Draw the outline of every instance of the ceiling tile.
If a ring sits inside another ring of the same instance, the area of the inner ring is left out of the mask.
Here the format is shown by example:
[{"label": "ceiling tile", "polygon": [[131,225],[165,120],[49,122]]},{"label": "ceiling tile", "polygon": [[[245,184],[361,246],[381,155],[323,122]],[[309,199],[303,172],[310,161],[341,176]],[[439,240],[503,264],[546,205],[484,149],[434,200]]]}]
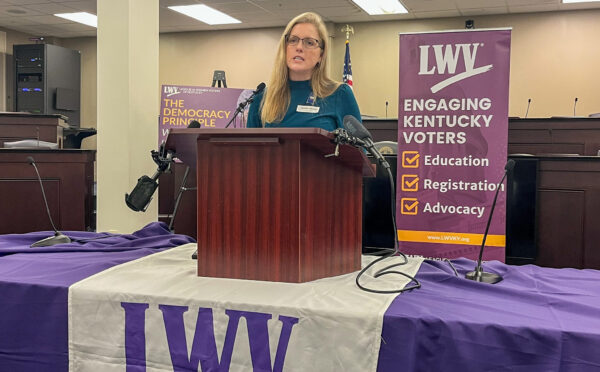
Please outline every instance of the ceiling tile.
[{"label": "ceiling tile", "polygon": [[238,14],[246,12],[251,12],[264,11],[263,9],[251,3],[247,2],[233,2],[233,3],[207,4],[213,8],[218,10],[227,14],[234,14],[232,13]]},{"label": "ceiling tile", "polygon": [[0,19],[0,23],[3,25],[1,26],[10,29],[16,29],[15,26],[28,26],[29,21],[25,18],[17,17],[7,19],[3,17],[1,18]]},{"label": "ceiling tile", "polygon": [[442,0],[402,0],[403,5],[411,12],[439,11],[448,10],[456,10],[457,8],[454,1]]},{"label": "ceiling tile", "polygon": [[68,1],[60,2],[60,4],[68,8],[73,9],[72,11],[85,11],[93,14],[97,14],[96,0],[88,0],[86,1]]},{"label": "ceiling tile", "polygon": [[[293,12],[297,15],[303,12],[314,11],[318,12],[318,9],[326,4],[329,6],[329,2],[321,1],[317,2],[309,0],[305,1],[289,0],[274,1],[268,0],[270,1],[255,2],[255,4],[264,9],[269,11],[278,12],[276,13],[285,12]],[[352,2],[348,0],[347,4]]]},{"label": "ceiling tile", "polygon": [[23,7],[29,9],[47,14],[66,13],[75,11],[73,9],[64,5],[56,3],[49,3],[47,4],[37,4],[23,5]]},{"label": "ceiling tile", "polygon": [[40,15],[44,15],[44,13],[40,12],[20,6],[12,6],[4,6],[0,7],[0,17],[15,17],[15,18],[31,16]]},{"label": "ceiling tile", "polygon": [[559,4],[539,4],[537,5],[509,5],[507,10],[511,13],[523,13],[538,12],[542,12],[555,11],[559,9]]},{"label": "ceiling tile", "polygon": [[508,10],[506,6],[502,7],[497,7],[493,8],[491,7],[485,8],[459,9],[460,12],[462,16],[469,16],[486,15],[501,14],[505,14],[509,11]]},{"label": "ceiling tile", "polygon": [[577,3],[563,4],[559,4],[559,10],[578,10],[583,9],[600,8],[600,2],[586,2],[584,3]]},{"label": "ceiling tile", "polygon": [[415,17],[420,19],[435,18],[453,17],[457,17],[461,16],[460,12],[456,9],[452,10],[444,10],[432,11],[416,12],[414,13]]},{"label": "ceiling tile", "polygon": [[38,24],[42,25],[55,24],[59,24],[72,23],[71,21],[52,15],[45,15],[41,16],[23,17],[22,16],[24,24],[30,25],[34,25]]},{"label": "ceiling tile", "polygon": [[509,0],[505,0],[508,6],[512,6],[516,5],[521,6],[537,6],[551,4],[556,5],[561,0]]},{"label": "ceiling tile", "polygon": [[474,9],[496,8],[499,7],[506,7],[506,2],[503,0],[455,0],[456,6],[459,10]]},{"label": "ceiling tile", "polygon": [[20,5],[39,4],[46,4],[54,2],[51,0],[5,0],[4,2],[9,4]]},{"label": "ceiling tile", "polygon": [[73,23],[65,23],[61,24],[47,25],[48,27],[52,27],[57,30],[71,32],[82,31],[89,31],[93,29],[95,30],[95,28],[91,26],[83,25],[85,24]]},{"label": "ceiling tile", "polygon": [[333,17],[337,18],[345,16],[369,16],[360,10],[350,7],[341,7],[324,7],[320,9],[319,14],[324,18],[333,18]]},{"label": "ceiling tile", "polygon": [[[169,6],[174,6],[189,5],[198,4],[199,2],[195,0],[160,0],[159,2],[159,6],[165,8]],[[204,2],[202,3],[206,3],[208,2]]]}]

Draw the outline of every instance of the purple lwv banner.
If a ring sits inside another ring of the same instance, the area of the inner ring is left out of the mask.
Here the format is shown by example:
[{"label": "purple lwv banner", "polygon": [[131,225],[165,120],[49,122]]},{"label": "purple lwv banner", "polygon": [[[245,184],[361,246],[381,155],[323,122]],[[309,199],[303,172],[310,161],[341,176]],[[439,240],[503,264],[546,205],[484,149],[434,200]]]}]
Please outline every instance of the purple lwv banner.
[{"label": "purple lwv banner", "polygon": [[[477,258],[498,183],[502,178],[507,158],[509,74],[511,30],[507,29],[452,31],[400,35],[400,46],[397,197],[397,224],[401,250],[405,253],[422,255],[428,257],[458,257]],[[484,259],[505,261],[506,184],[502,183],[487,238]]]}]

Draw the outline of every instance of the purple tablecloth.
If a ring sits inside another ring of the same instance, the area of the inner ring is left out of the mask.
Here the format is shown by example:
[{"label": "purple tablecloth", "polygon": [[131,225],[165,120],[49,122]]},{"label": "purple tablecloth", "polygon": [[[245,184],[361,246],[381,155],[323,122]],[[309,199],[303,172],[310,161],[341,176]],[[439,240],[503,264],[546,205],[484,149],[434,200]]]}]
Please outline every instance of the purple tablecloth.
[{"label": "purple tablecloth", "polygon": [[474,269],[473,261],[462,259],[453,261],[461,276],[457,278],[446,262],[424,262],[417,276],[423,285],[421,289],[400,295],[393,302],[385,314],[378,370],[387,371],[600,371],[600,270],[551,269],[534,266],[510,266],[497,262],[485,265],[486,270],[501,274],[505,280],[495,285],[474,282],[463,279],[464,273]]},{"label": "purple tablecloth", "polygon": [[164,223],[153,223],[130,235],[114,235],[84,232],[62,232],[67,236],[80,241],[51,247],[30,248],[29,244],[51,235],[51,231],[25,234],[0,235],[0,372],[60,371],[68,371],[68,336],[67,299],[69,286],[78,281],[113,266],[172,247],[192,242],[192,238],[182,235],[171,234]]},{"label": "purple tablecloth", "polygon": [[[454,261],[462,277],[456,277],[448,264],[443,262],[424,262],[417,276],[423,285],[421,289],[399,295],[385,313],[378,371],[600,371],[600,270],[549,269],[532,266],[509,266],[496,262],[486,265],[487,270],[500,273],[505,279],[494,286],[463,279],[464,272],[474,269],[474,262],[462,259]],[[192,242],[190,237],[170,234],[164,224],[154,223],[131,235],[112,236],[94,240],[104,234],[77,232],[66,232],[70,237],[87,241],[46,248],[28,248],[32,242],[48,236],[48,232],[0,236],[0,371],[68,371],[67,293],[71,284],[110,267],[172,247]]]}]

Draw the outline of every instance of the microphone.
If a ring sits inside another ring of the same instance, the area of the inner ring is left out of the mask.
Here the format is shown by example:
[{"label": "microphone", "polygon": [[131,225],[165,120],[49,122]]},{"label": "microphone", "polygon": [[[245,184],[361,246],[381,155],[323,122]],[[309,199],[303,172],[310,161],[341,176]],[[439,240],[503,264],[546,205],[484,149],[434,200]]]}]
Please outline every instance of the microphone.
[{"label": "microphone", "polygon": [[365,147],[365,142],[362,140],[349,134],[347,130],[343,128],[338,128],[331,132],[334,136],[332,142],[336,144],[335,151],[331,154],[325,155],[326,158],[333,156],[339,156],[339,144],[346,144],[351,145],[357,147]]},{"label": "microphone", "polygon": [[253,95],[255,95],[259,93],[263,90],[265,89],[266,85],[264,82],[261,82],[257,87],[255,91],[254,90]]},{"label": "microphone", "polygon": [[163,173],[169,170],[174,155],[172,151],[167,151],[166,156],[162,156],[163,152],[162,148],[158,151],[152,150],[151,155],[153,160],[158,166],[155,174],[151,177],[144,175],[138,179],[138,182],[130,194],[125,193],[125,201],[127,206],[134,211],[139,212],[145,212],[151,201],[154,193],[158,185],[157,178]]},{"label": "microphone", "polygon": [[[139,178],[136,185],[130,194],[125,193],[125,201],[127,206],[134,211],[139,212],[145,212],[158,185],[157,178],[163,173],[170,169],[170,165],[173,161],[174,153],[170,150],[165,153],[164,148],[165,143],[163,142],[159,147],[158,151],[152,150],[151,155],[154,162],[158,165],[158,169],[151,178],[145,175]],[[201,124],[196,120],[191,120],[186,128],[200,128]]]},{"label": "microphone", "polygon": [[509,159],[506,164],[504,173],[502,178],[498,184],[496,190],[487,224],[483,238],[476,267],[474,271],[468,272],[465,276],[466,279],[492,284],[502,281],[504,279],[499,275],[494,273],[484,272],[482,266],[482,256],[492,217],[497,200],[498,194],[502,184],[508,173],[512,171],[515,165],[515,161],[513,159]]},{"label": "microphone", "polygon": [[196,120],[191,120],[189,123],[188,127],[186,128],[200,128],[201,126],[201,124]]},{"label": "microphone", "polygon": [[348,131],[342,128],[338,128],[333,131],[334,137],[333,142],[337,144],[348,144],[354,146],[361,147],[365,147],[365,142],[362,140],[349,134]]},{"label": "microphone", "polygon": [[[396,197],[394,180],[390,166],[387,161],[377,149],[374,144],[370,133],[359,120],[351,115],[346,115],[343,119],[343,126],[351,136],[355,137],[362,142],[361,146],[369,151],[383,167],[388,176],[390,184],[391,216],[394,238],[394,249],[389,250],[384,248],[381,250],[389,252],[372,261],[361,270],[356,277],[355,282],[360,289],[368,292],[377,293],[400,293],[422,287],[420,282],[415,278],[401,271],[391,270],[393,268],[408,263],[408,258],[399,249],[398,236],[397,231],[395,206]],[[364,273],[376,263],[396,255],[403,257],[403,262],[389,265],[375,272],[374,278],[389,274],[396,274],[401,275],[411,280],[415,284],[409,287],[405,287],[401,289],[385,290],[378,290],[366,287],[359,282]]]},{"label": "microphone", "polygon": [[369,151],[377,160],[382,166],[388,169],[390,168],[390,165],[380,152],[376,149],[370,133],[358,119],[351,115],[346,115],[343,119],[343,127],[347,130],[349,134],[362,140],[364,143],[363,147]]},{"label": "microphone", "polygon": [[235,119],[236,118],[238,114],[242,112],[246,105],[250,104],[254,100],[255,96],[261,92],[265,89],[266,85],[264,82],[261,82],[248,98],[240,103],[237,108],[232,117],[228,123],[224,128],[228,128]]},{"label": "microphone", "polygon": [[528,112],[530,107],[530,104],[532,100],[530,97],[528,100],[528,103],[526,111],[525,118],[529,117],[528,116]]},{"label": "microphone", "polygon": [[389,102],[387,101],[385,102],[386,108],[386,120],[388,117],[388,106]]},{"label": "microphone", "polygon": [[578,99],[576,96],[574,100],[573,112],[573,116],[576,116],[576,107],[578,100]]},{"label": "microphone", "polygon": [[58,244],[66,244],[71,242],[71,239],[57,230],[51,216],[41,178],[33,157],[29,156],[27,158],[28,163],[34,167],[41,189],[43,198],[45,203],[46,210],[51,224],[54,231],[54,235],[43,239],[36,242],[30,245],[30,247],[41,247],[52,246]]}]

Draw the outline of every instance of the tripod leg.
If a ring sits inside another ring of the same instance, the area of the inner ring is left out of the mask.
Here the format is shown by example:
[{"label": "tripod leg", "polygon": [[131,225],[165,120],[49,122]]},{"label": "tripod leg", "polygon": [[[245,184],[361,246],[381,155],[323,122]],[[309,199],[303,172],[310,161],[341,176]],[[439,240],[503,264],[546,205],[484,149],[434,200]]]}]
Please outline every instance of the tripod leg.
[{"label": "tripod leg", "polygon": [[173,231],[173,227],[176,216],[181,198],[186,185],[186,180],[190,170],[189,166],[187,166],[181,183],[175,203],[174,208],[169,225],[169,231]]}]

